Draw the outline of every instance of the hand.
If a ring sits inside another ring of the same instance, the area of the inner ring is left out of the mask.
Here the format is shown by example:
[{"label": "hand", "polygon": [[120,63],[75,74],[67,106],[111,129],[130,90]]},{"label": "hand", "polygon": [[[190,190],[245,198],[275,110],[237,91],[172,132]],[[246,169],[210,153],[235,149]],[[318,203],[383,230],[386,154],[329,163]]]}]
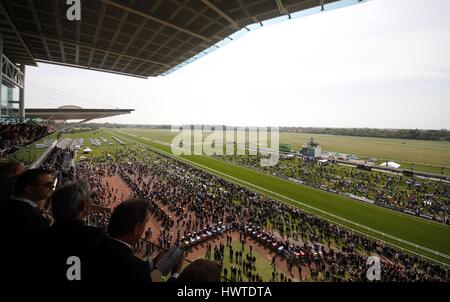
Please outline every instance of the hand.
[{"label": "hand", "polygon": [[42,214],[44,218],[49,225],[52,225],[54,223],[54,219],[53,218],[49,213],[45,212]]}]

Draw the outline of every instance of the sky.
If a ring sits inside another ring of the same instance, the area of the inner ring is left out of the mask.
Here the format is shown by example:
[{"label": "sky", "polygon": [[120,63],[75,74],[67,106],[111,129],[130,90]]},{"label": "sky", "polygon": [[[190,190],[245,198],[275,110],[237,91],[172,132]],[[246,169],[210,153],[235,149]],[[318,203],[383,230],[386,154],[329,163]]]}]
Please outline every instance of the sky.
[{"label": "sky", "polygon": [[[131,114],[96,121],[102,122],[137,124],[222,124],[238,126],[287,126],[450,129],[450,0],[373,0],[335,10],[331,10],[258,29],[167,76],[144,79],[53,65],[39,64],[39,67],[27,67],[26,106],[52,108],[63,105],[78,105],[84,108],[131,108],[136,110]],[[87,100],[82,102],[38,89],[36,85],[51,87]]]}]

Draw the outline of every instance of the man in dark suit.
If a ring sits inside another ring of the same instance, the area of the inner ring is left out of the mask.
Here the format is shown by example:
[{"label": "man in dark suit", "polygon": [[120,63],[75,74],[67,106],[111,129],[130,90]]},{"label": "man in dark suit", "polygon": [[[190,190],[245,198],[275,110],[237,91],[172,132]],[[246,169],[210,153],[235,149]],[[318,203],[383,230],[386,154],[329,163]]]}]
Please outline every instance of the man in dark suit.
[{"label": "man in dark suit", "polygon": [[147,202],[141,199],[130,199],[118,205],[114,210],[108,225],[108,236],[93,243],[89,248],[86,256],[81,264],[81,268],[82,280],[117,280],[146,282],[152,280],[150,275],[151,269],[150,264],[140,259],[133,255],[131,247],[141,238],[150,216]]},{"label": "man in dark suit", "polygon": [[34,263],[39,260],[35,258],[35,253],[39,244],[37,237],[39,233],[49,228],[49,223],[40,212],[37,206],[37,202],[48,199],[54,187],[54,180],[52,175],[52,171],[43,169],[32,169],[26,171],[17,177],[14,188],[14,195],[9,198],[1,207],[0,214],[0,237],[5,244],[5,248],[2,248],[0,254],[0,261],[1,279],[34,279],[35,268]]},{"label": "man in dark suit", "polygon": [[89,213],[91,191],[89,185],[84,181],[66,183],[57,189],[52,196],[52,213],[55,220],[54,224],[43,235],[43,260],[43,270],[45,273],[44,279],[68,280],[66,275],[68,268],[67,259],[72,256],[76,256],[80,258],[81,263],[83,263],[82,254],[88,245],[94,241],[101,238],[105,235],[102,229],[85,225],[82,219]]},{"label": "man in dark suit", "polygon": [[[49,198],[54,188],[54,180],[51,170],[43,169],[30,169],[18,176],[14,188],[14,195],[9,198],[2,207],[2,225],[11,229],[8,233],[12,232],[23,235],[30,233],[34,233],[45,230],[49,228],[49,223],[40,212],[37,206],[38,202]],[[6,231],[3,228],[0,232]]]}]

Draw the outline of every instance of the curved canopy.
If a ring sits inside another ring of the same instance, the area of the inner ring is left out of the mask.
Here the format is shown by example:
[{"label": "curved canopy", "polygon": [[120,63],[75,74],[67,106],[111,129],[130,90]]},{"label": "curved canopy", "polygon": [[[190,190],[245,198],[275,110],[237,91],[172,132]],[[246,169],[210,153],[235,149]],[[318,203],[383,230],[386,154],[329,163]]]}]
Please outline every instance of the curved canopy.
[{"label": "curved canopy", "polygon": [[66,4],[66,0],[1,0],[0,5],[0,33],[4,38],[4,52],[14,63],[32,65],[42,62],[85,68],[141,77],[156,76],[174,71],[178,67],[214,50],[226,41],[242,34],[253,28],[262,26],[264,21],[278,17],[286,19],[302,14],[320,12],[322,8],[329,9],[356,3],[362,0],[126,0],[95,0],[81,1],[79,21],[69,21],[66,15],[70,5]]}]

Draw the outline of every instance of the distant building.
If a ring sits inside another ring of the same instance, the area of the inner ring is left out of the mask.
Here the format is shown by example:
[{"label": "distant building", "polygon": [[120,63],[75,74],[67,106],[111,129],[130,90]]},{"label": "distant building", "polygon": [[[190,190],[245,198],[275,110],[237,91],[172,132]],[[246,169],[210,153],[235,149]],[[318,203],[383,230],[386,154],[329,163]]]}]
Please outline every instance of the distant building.
[{"label": "distant building", "polygon": [[321,148],[318,143],[315,143],[313,138],[311,138],[309,142],[309,143],[304,144],[301,149],[301,153],[304,157],[313,158],[315,159],[321,157]]},{"label": "distant building", "polygon": [[291,146],[290,144],[280,143],[279,146],[279,151],[282,152],[290,152],[291,150]]}]

